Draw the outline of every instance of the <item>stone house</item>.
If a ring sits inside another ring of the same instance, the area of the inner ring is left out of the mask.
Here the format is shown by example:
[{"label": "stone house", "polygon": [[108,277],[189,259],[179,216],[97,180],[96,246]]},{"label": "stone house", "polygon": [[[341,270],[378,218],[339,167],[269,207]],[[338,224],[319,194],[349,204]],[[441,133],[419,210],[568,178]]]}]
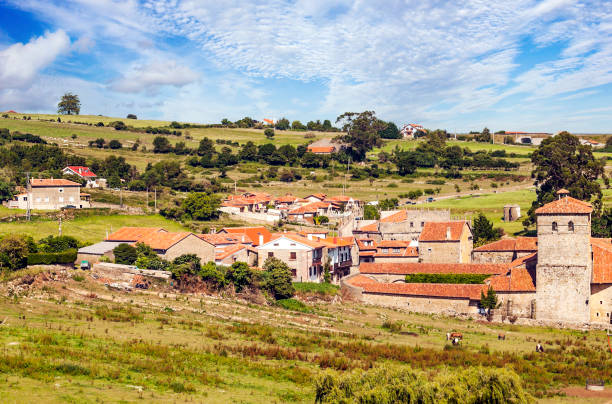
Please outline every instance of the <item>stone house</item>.
[{"label": "stone house", "polygon": [[537,252],[537,237],[518,237],[515,239],[511,238],[503,239],[475,248],[472,252],[472,262],[485,263],[499,263],[510,262],[527,255]]},{"label": "stone house", "polygon": [[419,237],[419,261],[425,263],[469,263],[471,260],[471,255],[473,247],[473,238],[470,224],[466,221],[453,221],[449,222],[426,222]]},{"label": "stone house", "polygon": [[81,184],[64,179],[30,179],[29,189],[27,192],[16,195],[13,200],[9,201],[6,205],[10,208],[26,209],[43,210],[58,210],[66,207],[83,208],[90,208],[90,195],[80,193]]},{"label": "stone house", "polygon": [[269,230],[265,227],[261,226],[255,226],[253,227],[228,227],[220,229],[217,234],[227,234],[239,237],[245,236],[243,243],[247,243],[250,242],[253,247],[261,245],[271,240],[272,235]]},{"label": "stone house", "polygon": [[267,258],[273,257],[277,258],[285,263],[291,268],[294,281],[305,282],[321,282],[323,274],[323,261],[325,244],[294,234],[286,233],[275,234],[270,241],[261,245],[256,248],[258,255],[258,267],[262,268]]},{"label": "stone house", "polygon": [[[352,223],[352,234],[357,238],[370,238],[376,241],[387,240],[392,240],[417,241],[424,227],[426,222],[447,222],[451,220],[450,214],[450,210],[433,210],[417,209],[413,210],[401,209],[402,210],[384,211],[380,213],[380,220],[376,221],[371,221],[359,220]],[[342,229],[343,234],[349,229]]]},{"label": "stone house", "polygon": [[419,257],[417,248],[411,245],[411,241],[393,240],[382,240],[378,242],[371,239],[361,239],[355,241],[359,251],[359,263],[393,263],[418,262]]}]

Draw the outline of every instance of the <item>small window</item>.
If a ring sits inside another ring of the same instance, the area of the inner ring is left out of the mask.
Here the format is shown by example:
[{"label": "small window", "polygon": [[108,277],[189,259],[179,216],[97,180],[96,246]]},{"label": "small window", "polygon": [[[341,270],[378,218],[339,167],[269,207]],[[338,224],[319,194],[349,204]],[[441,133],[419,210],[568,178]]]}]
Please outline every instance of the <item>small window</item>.
[{"label": "small window", "polygon": [[421,227],[424,227],[425,222],[421,222]]},{"label": "small window", "polygon": [[394,248],[393,251],[395,253],[400,253],[400,248]]},{"label": "small window", "polygon": [[574,225],[573,221],[569,221],[571,222],[568,222],[568,231],[570,232],[574,232]]},{"label": "small window", "polygon": [[268,252],[268,257],[274,257],[274,253],[272,252]]},{"label": "small window", "polygon": [[274,246],[279,246],[279,243],[274,243]]},{"label": "small window", "polygon": [[290,260],[296,260],[296,252],[290,252]]},{"label": "small window", "polygon": [[558,231],[558,227],[557,222],[552,222],[552,231]]},{"label": "small window", "polygon": [[58,191],[58,192],[62,193],[63,192],[63,188],[59,188]]},{"label": "small window", "polygon": [[432,251],[432,249],[430,248],[428,248],[428,252],[431,253]]},{"label": "small window", "polygon": [[603,304],[603,301],[600,301],[600,304]]},{"label": "small window", "polygon": [[596,316],[599,317],[599,312],[598,313],[597,311]]},{"label": "small window", "polygon": [[413,222],[410,222],[410,226],[412,229],[413,225]]}]

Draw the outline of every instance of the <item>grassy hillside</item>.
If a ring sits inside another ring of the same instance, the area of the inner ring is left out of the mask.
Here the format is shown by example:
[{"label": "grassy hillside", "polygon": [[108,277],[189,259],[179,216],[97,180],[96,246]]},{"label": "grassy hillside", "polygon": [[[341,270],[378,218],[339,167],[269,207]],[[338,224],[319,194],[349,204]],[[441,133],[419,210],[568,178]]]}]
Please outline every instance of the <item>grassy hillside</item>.
[{"label": "grassy hillside", "polygon": [[[167,288],[129,293],[110,291],[83,272],[40,277],[17,297],[0,297],[3,324],[0,328],[0,369],[4,375],[0,390],[4,402],[136,402],[177,402],[312,403],[314,399],[314,379],[328,368],[341,373],[383,365],[408,365],[431,372],[447,367],[453,369],[480,366],[509,369],[518,373],[527,390],[536,397],[549,397],[546,402],[571,403],[577,398],[553,395],[570,385],[583,385],[585,377],[604,378],[608,383],[612,377],[612,357],[607,349],[604,331],[593,331],[588,333],[461,320],[435,315],[422,315],[346,302],[340,305],[325,303],[308,304],[309,314],[234,299],[200,295],[177,295]],[[463,332],[464,340],[460,347],[453,347],[445,341],[445,334],[452,331]],[[534,354],[537,341],[544,345],[546,354]],[[8,284],[0,284],[0,292],[6,296]],[[506,334],[506,341],[498,341],[498,333]]]}]

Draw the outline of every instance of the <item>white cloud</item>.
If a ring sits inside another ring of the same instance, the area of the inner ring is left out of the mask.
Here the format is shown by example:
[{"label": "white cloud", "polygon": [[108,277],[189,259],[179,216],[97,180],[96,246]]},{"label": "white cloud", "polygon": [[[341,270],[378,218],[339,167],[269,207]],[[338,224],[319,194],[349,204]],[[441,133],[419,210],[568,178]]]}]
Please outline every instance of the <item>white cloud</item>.
[{"label": "white cloud", "polygon": [[170,86],[181,87],[197,80],[199,75],[188,67],[179,65],[174,61],[162,61],[158,60],[150,62],[145,65],[135,65],[120,79],[112,83],[111,88],[116,91],[127,93],[136,93],[145,91],[150,92],[155,92],[162,86]]},{"label": "white cloud", "polygon": [[68,50],[70,45],[70,40],[67,34],[63,30],[59,30],[53,33],[48,33],[37,38],[34,38],[25,44],[21,43],[16,43],[0,51],[0,90],[7,89],[17,89],[29,86],[39,73],[42,70],[56,60],[57,57]]}]

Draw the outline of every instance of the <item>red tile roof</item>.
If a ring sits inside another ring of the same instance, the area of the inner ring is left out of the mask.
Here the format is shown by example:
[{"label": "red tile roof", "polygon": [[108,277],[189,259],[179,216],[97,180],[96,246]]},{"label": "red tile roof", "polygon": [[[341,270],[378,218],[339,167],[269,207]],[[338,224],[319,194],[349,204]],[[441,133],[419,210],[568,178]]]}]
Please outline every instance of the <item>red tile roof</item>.
[{"label": "red tile roof", "polygon": [[486,244],[474,249],[474,251],[482,252],[487,251],[537,251],[537,237],[519,237],[515,239],[510,238],[506,239],[502,239],[488,244]]},{"label": "red tile roof", "polygon": [[309,152],[316,153],[331,153],[335,151],[337,149],[333,146],[323,146],[313,147],[309,146],[308,149]]},{"label": "red tile roof", "polygon": [[563,197],[555,201],[549,203],[535,210],[536,215],[539,214],[590,214],[593,209],[591,204],[568,196],[567,197]]},{"label": "red tile roof", "polygon": [[379,230],[379,222],[375,222],[361,227],[357,229],[358,231],[365,232],[378,232]]},{"label": "red tile roof", "polygon": [[60,187],[58,186],[67,187],[80,187],[80,184],[69,180],[63,179],[31,179],[31,186],[36,187]]},{"label": "red tile roof", "polygon": [[290,232],[285,233],[276,233],[272,235],[272,239],[269,241],[273,241],[282,237],[292,240],[312,248],[316,249],[325,247],[325,244],[314,240],[311,240],[296,233]]},{"label": "red tile roof", "polygon": [[329,206],[329,204],[324,202],[313,202],[303,206],[293,209],[288,212],[288,214],[293,215],[303,214],[308,213],[315,213],[320,209],[327,209]]},{"label": "red tile roof", "polygon": [[[464,227],[468,223],[465,221],[454,221],[450,222],[426,222],[419,237],[419,241],[459,241]],[[447,238],[447,230],[450,229],[450,238]]]},{"label": "red tile roof", "polygon": [[123,227],[106,237],[105,241],[116,241],[133,242],[138,241],[144,237],[149,234],[161,232],[165,232],[167,231],[161,228],[143,227]]},{"label": "red tile roof", "polygon": [[293,203],[299,199],[299,198],[290,194],[287,194],[287,195],[276,198],[275,201],[277,203]]},{"label": "red tile roof", "polygon": [[246,235],[252,242],[254,247],[260,245],[260,235],[263,236],[263,243],[267,243],[271,239],[272,235],[268,229],[262,226],[257,227],[227,227],[220,230],[220,233],[228,233],[241,235],[242,234]]},{"label": "red tile roof", "polygon": [[78,175],[84,177],[94,178],[97,177],[90,169],[89,167],[81,166],[67,166],[66,168],[70,169],[72,171]]},{"label": "red tile roof", "polygon": [[314,197],[322,201],[326,198],[327,195],[322,193],[318,193],[316,194],[311,194],[305,197],[304,199],[306,199],[310,197]]},{"label": "red tile roof", "polygon": [[398,223],[407,220],[407,211],[405,210],[401,210],[397,212],[385,217],[380,219],[380,222],[385,223]]},{"label": "red tile roof", "polygon": [[379,247],[389,248],[398,247],[407,247],[410,245],[410,241],[396,240],[382,240],[376,244],[378,248]]},{"label": "red tile roof", "polygon": [[352,246],[354,243],[354,237],[337,237],[321,238],[317,238],[317,241],[329,247],[335,248],[336,247],[341,247]]},{"label": "red tile roof", "polygon": [[248,247],[246,246],[241,244],[237,244],[235,245],[227,246],[218,250],[215,255],[215,259],[218,260],[222,260]]},{"label": "red tile roof", "polygon": [[485,281],[487,283],[497,292],[536,292],[535,281],[535,273],[532,274],[530,271],[525,268],[512,268],[507,273],[494,276]]},{"label": "red tile roof", "polygon": [[612,239],[591,238],[593,257],[593,272],[592,283],[612,283]]},{"label": "red tile roof", "polygon": [[146,235],[137,241],[148,245],[152,248],[156,250],[166,250],[170,248],[179,242],[188,237],[192,235],[195,237],[194,233],[186,232],[159,232],[155,233],[151,233]]},{"label": "red tile roof", "polygon": [[500,274],[506,272],[510,264],[492,264],[470,263],[378,263],[361,263],[359,270],[361,274],[394,274],[401,275],[421,273],[432,274]]},{"label": "red tile roof", "polygon": [[393,294],[398,295],[428,296],[435,297],[458,298],[468,298],[474,300],[479,300],[481,296],[481,292],[486,292],[487,285],[473,284],[438,284],[416,283],[385,283],[377,282],[363,276],[357,276],[348,280],[351,285],[361,287],[365,293]]},{"label": "red tile roof", "polygon": [[252,243],[252,240],[245,234],[241,235],[225,234],[218,234],[197,234],[197,237],[211,244],[216,246],[226,244],[231,244]]}]

